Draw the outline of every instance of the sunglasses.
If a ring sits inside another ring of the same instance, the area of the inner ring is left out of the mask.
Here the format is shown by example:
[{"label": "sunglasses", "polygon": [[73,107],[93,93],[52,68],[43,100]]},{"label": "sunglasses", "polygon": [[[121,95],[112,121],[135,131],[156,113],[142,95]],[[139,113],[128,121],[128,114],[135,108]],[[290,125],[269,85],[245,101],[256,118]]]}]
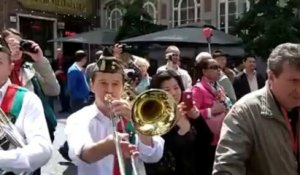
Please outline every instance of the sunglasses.
[{"label": "sunglasses", "polygon": [[221,68],[219,65],[211,65],[213,66],[209,66],[208,69],[217,70]]}]

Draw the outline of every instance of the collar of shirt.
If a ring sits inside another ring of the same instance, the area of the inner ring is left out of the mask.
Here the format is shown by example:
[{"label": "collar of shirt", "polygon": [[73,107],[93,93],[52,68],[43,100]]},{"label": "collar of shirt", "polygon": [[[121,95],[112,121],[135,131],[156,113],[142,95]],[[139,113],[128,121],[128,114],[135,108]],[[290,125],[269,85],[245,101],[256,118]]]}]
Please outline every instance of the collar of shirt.
[{"label": "collar of shirt", "polygon": [[90,112],[91,116],[93,116],[99,120],[100,121],[104,123],[111,123],[111,119],[110,121],[109,117],[105,116],[102,112],[103,111],[100,111],[95,103],[93,103],[91,107],[91,111]]},{"label": "collar of shirt", "polygon": [[11,83],[12,82],[8,79],[4,85],[0,88],[0,106],[2,103],[3,97],[6,92],[8,87]]},{"label": "collar of shirt", "polygon": [[[243,71],[248,77],[248,74],[244,68]],[[254,70],[253,73],[253,75],[256,75],[256,70]]]},{"label": "collar of shirt", "polygon": [[179,70],[179,66],[178,65],[174,65],[173,63],[169,61],[168,63],[167,61],[166,68],[167,69],[171,69],[177,71]]},{"label": "collar of shirt", "polygon": [[76,63],[74,63],[76,68],[81,71],[84,69],[82,67],[77,64],[79,63],[74,62]]}]

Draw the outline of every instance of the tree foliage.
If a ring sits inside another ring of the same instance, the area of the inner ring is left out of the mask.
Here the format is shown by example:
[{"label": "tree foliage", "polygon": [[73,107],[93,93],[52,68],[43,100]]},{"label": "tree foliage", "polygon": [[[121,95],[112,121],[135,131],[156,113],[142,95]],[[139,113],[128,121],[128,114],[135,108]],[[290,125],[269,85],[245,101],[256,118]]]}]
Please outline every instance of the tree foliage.
[{"label": "tree foliage", "polygon": [[120,1],[119,4],[125,12],[125,13],[122,18],[123,23],[121,27],[119,28],[118,33],[116,37],[116,41],[120,41],[120,40],[145,34],[146,34],[162,30],[166,28],[166,26],[153,24],[153,20],[152,17],[147,13],[143,7],[144,1],[145,0],[134,0],[133,2],[130,0],[128,0],[122,3]]},{"label": "tree foliage", "polygon": [[235,33],[244,41],[247,51],[258,55],[264,57],[262,58],[267,58],[273,48],[277,46],[278,44],[286,42],[298,42],[299,44],[300,38],[300,0],[286,0],[286,2],[280,4],[278,0],[251,0],[250,3],[250,10],[247,12],[239,19],[235,28]]}]

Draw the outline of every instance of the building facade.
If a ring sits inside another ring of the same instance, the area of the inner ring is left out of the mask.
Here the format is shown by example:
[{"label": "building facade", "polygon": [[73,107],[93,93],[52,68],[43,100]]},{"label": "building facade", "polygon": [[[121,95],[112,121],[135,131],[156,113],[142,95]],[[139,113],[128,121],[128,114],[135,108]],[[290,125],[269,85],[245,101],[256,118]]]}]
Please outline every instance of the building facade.
[{"label": "building facade", "polygon": [[1,23],[0,24],[2,29],[9,28],[14,28],[20,31],[24,38],[34,40],[40,45],[44,52],[44,55],[49,58],[54,58],[55,52],[57,45],[56,43],[50,43],[47,41],[57,37],[68,36],[90,30],[93,28],[100,26],[99,21],[99,17],[97,14],[98,7],[100,3],[98,0],[22,0],[1,0],[0,7],[1,11],[0,16]]},{"label": "building facade", "polygon": [[[244,12],[250,7],[249,0],[144,0],[144,7],[149,14],[153,17],[155,23],[165,25],[169,27],[174,27],[186,24],[193,23],[199,23],[205,25],[205,24],[214,26],[221,30],[225,31],[226,33],[230,33],[232,28],[235,23],[236,19]],[[100,3],[99,11],[101,18],[101,26],[104,28],[117,29],[122,23],[122,14],[124,14],[124,10],[118,6],[116,4],[114,0],[102,0]]]}]

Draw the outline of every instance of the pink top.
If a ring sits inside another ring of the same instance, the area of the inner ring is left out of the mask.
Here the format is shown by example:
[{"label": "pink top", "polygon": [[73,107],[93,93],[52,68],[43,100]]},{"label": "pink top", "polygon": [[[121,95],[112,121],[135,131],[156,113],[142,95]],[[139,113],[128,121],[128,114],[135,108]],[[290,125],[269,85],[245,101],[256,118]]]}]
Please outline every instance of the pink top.
[{"label": "pink top", "polygon": [[194,102],[195,100],[195,105],[200,111],[201,116],[204,118],[207,124],[212,132],[214,136],[213,140],[211,144],[216,146],[219,140],[219,139],[222,123],[226,114],[225,112],[216,114],[212,114],[211,109],[215,101],[220,100],[224,101],[225,97],[224,89],[219,84],[217,90],[215,90],[206,78],[202,78],[202,80],[197,82],[193,87],[192,89],[193,97]]}]

